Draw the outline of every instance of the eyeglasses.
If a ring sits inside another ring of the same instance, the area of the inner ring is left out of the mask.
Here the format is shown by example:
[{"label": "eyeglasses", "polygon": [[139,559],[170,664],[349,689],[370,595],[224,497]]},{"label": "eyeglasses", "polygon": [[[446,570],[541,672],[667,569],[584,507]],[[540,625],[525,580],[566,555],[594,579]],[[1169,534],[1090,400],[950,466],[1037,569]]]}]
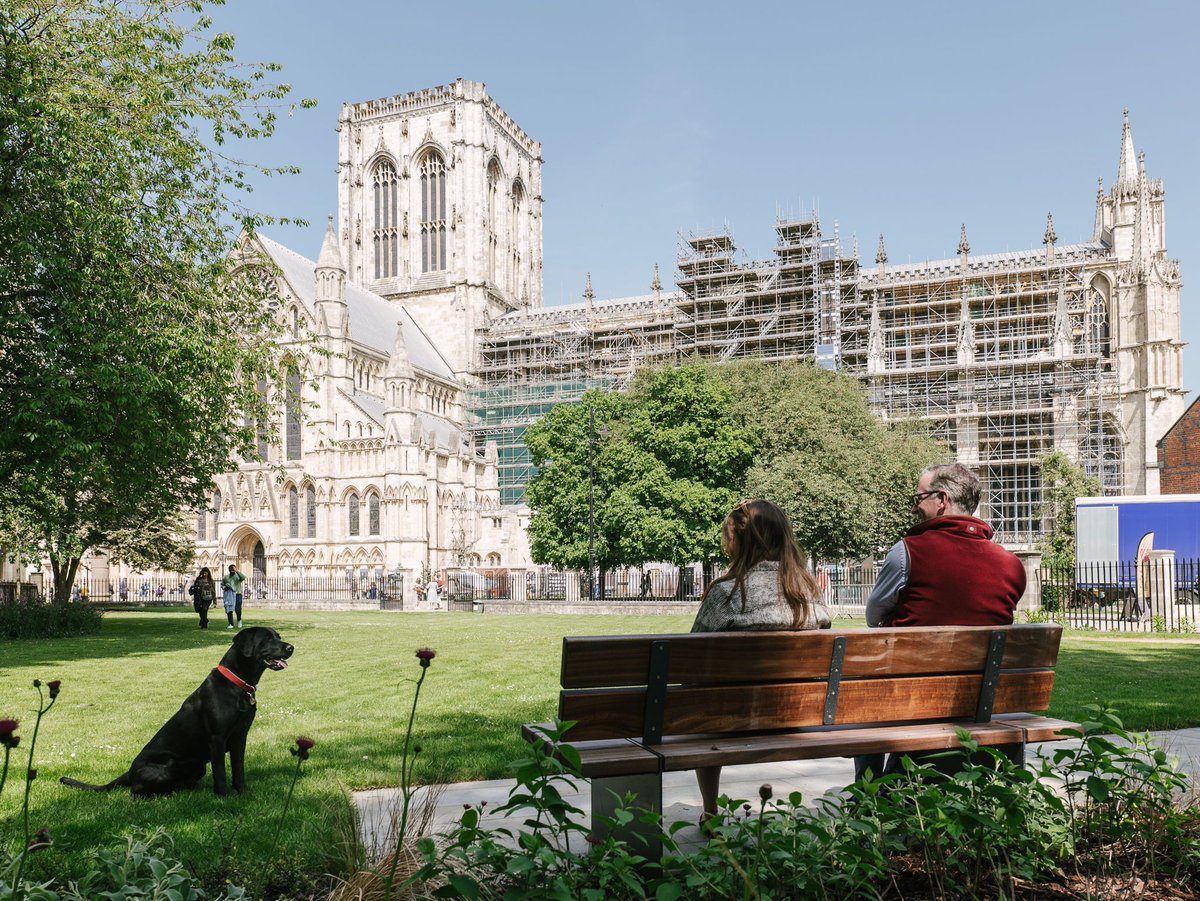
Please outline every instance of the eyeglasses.
[{"label": "eyeglasses", "polygon": [[931,495],[944,494],[945,492],[938,490],[934,490],[910,495],[911,506],[915,507],[916,506],[927,497],[931,496]]}]

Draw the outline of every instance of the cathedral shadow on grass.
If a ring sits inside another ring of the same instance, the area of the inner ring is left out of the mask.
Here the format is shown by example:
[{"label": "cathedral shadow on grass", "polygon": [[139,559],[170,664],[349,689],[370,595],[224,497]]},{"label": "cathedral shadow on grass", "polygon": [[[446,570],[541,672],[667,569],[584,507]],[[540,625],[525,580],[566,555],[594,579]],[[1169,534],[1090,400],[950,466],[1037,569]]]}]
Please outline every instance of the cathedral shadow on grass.
[{"label": "cathedral shadow on grass", "polygon": [[[209,611],[209,629],[198,629],[198,617],[191,608],[163,608],[139,611],[137,616],[129,616],[127,611],[105,611],[100,632],[95,634],[48,641],[26,640],[1,642],[5,664],[13,667],[37,666],[113,658],[123,659],[207,647],[213,648],[213,666],[232,640],[237,631],[225,629],[227,624],[223,609],[219,606]],[[246,609],[246,627],[261,626],[277,628],[288,642],[295,643],[294,636],[317,626],[292,621],[274,623],[270,610],[252,613]]]}]

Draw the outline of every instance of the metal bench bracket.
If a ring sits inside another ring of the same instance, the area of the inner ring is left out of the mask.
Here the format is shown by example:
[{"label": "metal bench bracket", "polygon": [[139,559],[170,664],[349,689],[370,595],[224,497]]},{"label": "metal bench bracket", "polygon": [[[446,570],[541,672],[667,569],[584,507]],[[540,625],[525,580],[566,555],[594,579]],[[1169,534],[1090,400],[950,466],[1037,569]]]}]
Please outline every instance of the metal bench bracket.
[{"label": "metal bench bracket", "polygon": [[1003,659],[1007,633],[1003,631],[995,631],[991,633],[985,666],[983,673],[975,721],[980,723],[990,721],[992,713],[1001,665]]},{"label": "metal bench bracket", "polygon": [[831,725],[835,724],[838,698],[845,654],[846,639],[843,635],[834,639],[829,672],[823,717],[823,725]]},{"label": "metal bench bracket", "polygon": [[670,659],[670,640],[656,640],[651,643],[650,648],[649,669],[644,710],[643,741],[651,745],[660,744],[662,740],[669,659]]}]

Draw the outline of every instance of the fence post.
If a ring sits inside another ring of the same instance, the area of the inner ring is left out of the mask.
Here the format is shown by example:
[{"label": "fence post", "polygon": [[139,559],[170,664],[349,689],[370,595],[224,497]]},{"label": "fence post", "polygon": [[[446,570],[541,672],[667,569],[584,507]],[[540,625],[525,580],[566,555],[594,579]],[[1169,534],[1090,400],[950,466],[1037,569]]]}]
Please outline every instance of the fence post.
[{"label": "fence post", "polygon": [[1041,583],[1040,574],[1042,555],[1037,551],[1017,551],[1016,555],[1024,567],[1026,578],[1026,590],[1018,602],[1017,611],[1023,611],[1037,610],[1041,608]]}]

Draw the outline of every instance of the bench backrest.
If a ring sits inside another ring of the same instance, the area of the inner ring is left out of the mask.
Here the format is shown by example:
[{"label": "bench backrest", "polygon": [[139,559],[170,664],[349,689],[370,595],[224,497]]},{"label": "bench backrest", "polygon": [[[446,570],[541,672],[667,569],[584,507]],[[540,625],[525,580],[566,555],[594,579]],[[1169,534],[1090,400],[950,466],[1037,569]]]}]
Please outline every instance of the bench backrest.
[{"label": "bench backrest", "polygon": [[828,725],[857,725],[961,719],[985,722],[994,714],[1044,711],[1048,708],[1062,630],[1058,625],[1033,624],[1002,627],[920,627],[887,629],[580,637],[564,637],[561,675],[560,718],[578,722],[569,734],[573,741],[634,737],[656,744],[665,736],[734,733]]}]

